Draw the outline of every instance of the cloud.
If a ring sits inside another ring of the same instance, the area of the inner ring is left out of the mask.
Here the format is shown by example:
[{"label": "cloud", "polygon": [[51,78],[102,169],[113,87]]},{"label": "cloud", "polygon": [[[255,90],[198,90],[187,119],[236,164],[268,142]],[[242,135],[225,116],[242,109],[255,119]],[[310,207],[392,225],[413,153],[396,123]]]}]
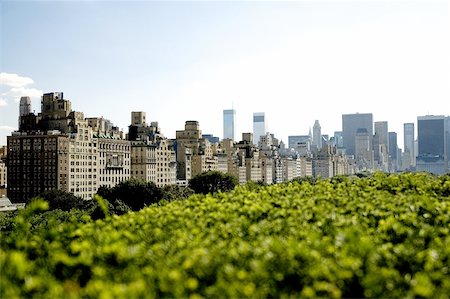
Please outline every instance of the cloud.
[{"label": "cloud", "polygon": [[15,127],[4,125],[0,125],[0,131],[9,131],[11,132],[17,130]]},{"label": "cloud", "polygon": [[3,97],[12,98],[16,103],[20,102],[20,98],[24,96],[28,96],[31,98],[40,98],[40,97],[43,93],[43,91],[35,88],[30,88],[21,87],[17,88],[12,88],[7,92],[2,94]]},{"label": "cloud", "polygon": [[5,99],[1,98],[0,99],[0,107],[3,107],[8,105],[7,101]]},{"label": "cloud", "polygon": [[35,99],[39,99],[43,92],[42,90],[28,86],[34,84],[34,80],[28,77],[21,76],[17,74],[11,73],[0,73],[0,86],[1,90],[0,97],[0,107],[6,106],[8,102],[14,101],[18,103],[23,96],[28,96]]},{"label": "cloud", "polygon": [[0,72],[0,84],[3,85],[15,88],[23,87],[34,83],[34,82],[31,78],[27,77],[23,77],[13,73],[6,73],[2,72],[1,74]]}]

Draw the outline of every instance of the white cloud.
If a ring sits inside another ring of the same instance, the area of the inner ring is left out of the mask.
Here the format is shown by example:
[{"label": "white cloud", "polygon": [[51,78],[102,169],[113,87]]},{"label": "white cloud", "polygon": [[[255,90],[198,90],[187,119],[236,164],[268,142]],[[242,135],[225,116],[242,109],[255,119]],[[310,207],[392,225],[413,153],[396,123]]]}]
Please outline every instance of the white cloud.
[{"label": "white cloud", "polygon": [[15,88],[23,87],[34,83],[34,82],[31,78],[27,77],[23,77],[13,73],[6,73],[2,72],[1,74],[0,72],[0,84],[3,85]]},{"label": "white cloud", "polygon": [[8,105],[7,101],[5,99],[1,98],[0,99],[0,107],[3,107]]},{"label": "white cloud", "polygon": [[15,127],[4,125],[0,125],[0,131],[9,131],[11,132],[17,130]]},{"label": "white cloud", "polygon": [[2,94],[3,97],[14,99],[14,101],[18,103],[20,101],[20,97],[27,96],[28,96],[33,99],[34,98],[40,98],[40,97],[43,93],[43,91],[35,88],[31,88],[20,87],[16,88],[11,88],[9,91]]},{"label": "white cloud", "polygon": [[22,96],[28,96],[34,99],[39,99],[43,92],[42,90],[28,86],[34,83],[34,80],[28,77],[24,77],[16,74],[10,73],[0,73],[0,86],[1,90],[0,97],[0,107],[6,106],[8,102],[15,101],[17,104]]}]

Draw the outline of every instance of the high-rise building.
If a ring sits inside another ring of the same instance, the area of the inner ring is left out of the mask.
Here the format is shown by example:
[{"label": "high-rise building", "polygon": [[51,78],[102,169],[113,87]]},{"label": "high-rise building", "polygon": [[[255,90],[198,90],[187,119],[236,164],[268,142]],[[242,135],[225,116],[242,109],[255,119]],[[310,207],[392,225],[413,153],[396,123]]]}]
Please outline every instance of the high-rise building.
[{"label": "high-rise building", "polygon": [[415,150],[414,142],[415,138],[415,134],[414,123],[405,123],[404,126],[404,159],[403,159],[405,162],[402,168],[405,169],[410,169],[415,166],[416,155]]},{"label": "high-rise building", "polygon": [[234,141],[236,132],[235,121],[236,114],[236,110],[232,109],[228,109],[230,110],[223,110],[223,139],[230,139]]},{"label": "high-rise building", "polygon": [[342,130],[343,144],[344,148],[346,148],[346,153],[349,155],[356,155],[356,137],[358,129],[365,129],[370,137],[369,144],[371,150],[372,148],[373,124],[373,115],[370,113],[358,113],[354,114],[346,114],[342,115],[342,124],[343,132]]},{"label": "high-rise building", "polygon": [[388,121],[379,121],[375,123],[375,132],[373,140],[374,160],[377,164],[377,168],[383,171],[388,171],[389,162],[388,161],[389,154],[388,151],[389,147],[388,128]]},{"label": "high-rise building", "polygon": [[58,189],[72,193],[85,199],[91,198],[97,191],[100,185],[113,186],[121,181],[128,179],[130,175],[130,149],[129,142],[123,139],[123,133],[116,127],[106,130],[102,129],[108,127],[102,118],[94,119],[85,119],[83,113],[71,110],[71,102],[63,98],[63,92],[55,92],[42,95],[41,112],[37,115],[30,113],[20,117],[20,123],[19,130],[7,137],[8,147],[8,195],[12,202],[24,202],[44,191]]},{"label": "high-rise building", "polygon": [[355,159],[359,170],[365,170],[373,168],[373,153],[371,143],[372,138],[372,134],[369,134],[366,128],[359,128],[356,133],[355,140]]},{"label": "high-rise building", "polygon": [[396,172],[398,169],[398,150],[397,137],[397,133],[395,132],[390,132],[388,133],[389,139],[389,151],[388,149],[389,155],[389,159],[390,163],[389,170],[391,172]]},{"label": "high-rise building", "polygon": [[338,148],[342,148],[343,146],[343,136],[342,131],[335,131],[334,134],[334,140],[335,144]]},{"label": "high-rise building", "polygon": [[315,120],[315,122],[313,128],[313,136],[312,145],[318,149],[321,149],[322,147],[322,140],[321,127],[318,120]]},{"label": "high-rise building", "polygon": [[446,137],[448,129],[448,121],[445,116],[439,116],[430,115],[426,116],[418,116],[418,153],[416,159],[416,169],[419,171],[427,171],[432,173],[441,174],[445,173],[448,169],[447,143],[449,142]]},{"label": "high-rise building", "polygon": [[264,112],[259,112],[261,113],[254,113],[253,116],[253,143],[257,145],[260,139],[260,137],[265,135],[267,131],[267,125]]},{"label": "high-rise building", "polygon": [[19,116],[25,116],[31,113],[31,101],[30,97],[26,96],[20,98],[20,107]]}]

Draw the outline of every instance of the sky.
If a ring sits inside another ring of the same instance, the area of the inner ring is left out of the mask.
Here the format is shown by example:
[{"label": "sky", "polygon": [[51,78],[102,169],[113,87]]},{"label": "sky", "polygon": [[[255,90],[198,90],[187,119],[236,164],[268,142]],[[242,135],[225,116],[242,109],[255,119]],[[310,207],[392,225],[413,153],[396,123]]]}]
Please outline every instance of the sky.
[{"label": "sky", "polygon": [[265,112],[269,132],[286,142],[289,135],[306,135],[316,119],[320,122],[323,135],[342,130],[342,114],[358,113],[373,113],[374,121],[388,121],[388,130],[398,132],[398,146],[403,148],[403,123],[416,122],[419,115],[450,115],[450,1],[425,0],[421,1],[394,0],[386,1],[150,1],[15,1],[1,0],[0,8],[0,145],[6,145],[6,137],[17,128],[20,96],[30,96],[35,113],[40,112],[40,98],[43,93],[61,91],[72,103],[72,109],[83,112],[86,117],[105,117],[127,132],[132,111],[146,111],[148,121],[158,121],[163,134],[174,139],[176,130],[182,130],[186,120],[198,120],[203,133],[223,137],[223,109],[235,108],[238,141],[242,132],[253,132],[252,119],[254,112]]}]

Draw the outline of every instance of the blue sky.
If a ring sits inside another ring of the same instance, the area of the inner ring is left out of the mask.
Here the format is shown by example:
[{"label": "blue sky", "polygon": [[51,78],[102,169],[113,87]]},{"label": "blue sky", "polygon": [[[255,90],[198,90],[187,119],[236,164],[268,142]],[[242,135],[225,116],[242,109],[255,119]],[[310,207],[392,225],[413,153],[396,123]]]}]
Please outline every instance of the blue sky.
[{"label": "blue sky", "polygon": [[186,1],[4,1],[0,2],[1,31],[0,144],[6,144],[6,137],[17,125],[19,97],[23,95],[31,95],[36,112],[40,111],[40,96],[43,92],[62,91],[75,110],[84,112],[86,117],[104,116],[126,131],[129,124],[131,111],[146,111],[148,120],[159,121],[163,134],[170,138],[175,137],[175,131],[183,129],[185,120],[198,120],[203,132],[222,137],[222,110],[234,107],[237,111],[237,133],[252,132],[252,112],[265,112],[270,132],[286,141],[288,135],[305,135],[316,119],[320,121],[323,133],[330,134],[341,129],[341,114],[360,112],[373,112],[375,121],[389,121],[389,130],[399,133],[399,146],[403,147],[403,122],[416,122],[417,115],[450,113],[450,1],[355,1],[290,1],[286,2],[244,1],[240,2]]}]

